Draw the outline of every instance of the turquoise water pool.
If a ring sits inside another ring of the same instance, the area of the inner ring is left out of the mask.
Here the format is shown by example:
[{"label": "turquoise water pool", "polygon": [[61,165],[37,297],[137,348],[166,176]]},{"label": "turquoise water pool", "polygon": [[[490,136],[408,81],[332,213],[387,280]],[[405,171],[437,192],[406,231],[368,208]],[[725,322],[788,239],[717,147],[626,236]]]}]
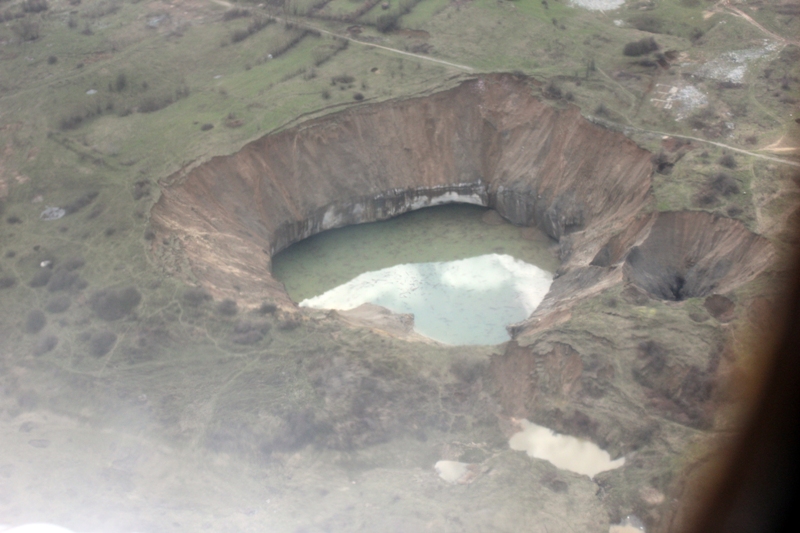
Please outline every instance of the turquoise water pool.
[{"label": "turquoise water pool", "polygon": [[467,205],[447,205],[415,211],[389,220],[323,232],[291,246],[273,258],[273,275],[284,283],[290,296],[302,306],[333,309],[350,309],[368,301],[396,312],[414,314],[416,332],[447,344],[495,344],[508,340],[506,325],[525,319],[537,306],[548,290],[558,263],[551,240],[533,228],[520,228],[507,223],[488,209]]}]

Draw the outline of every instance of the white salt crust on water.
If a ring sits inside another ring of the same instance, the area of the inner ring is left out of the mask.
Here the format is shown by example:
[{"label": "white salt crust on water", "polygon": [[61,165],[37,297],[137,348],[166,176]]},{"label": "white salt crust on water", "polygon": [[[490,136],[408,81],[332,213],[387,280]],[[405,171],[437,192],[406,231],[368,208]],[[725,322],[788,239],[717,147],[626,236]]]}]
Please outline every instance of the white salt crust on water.
[{"label": "white salt crust on water", "polygon": [[643,533],[645,530],[644,524],[635,515],[629,515],[622,520],[620,524],[612,524],[609,528],[609,533]]},{"label": "white salt crust on water", "polygon": [[558,468],[593,477],[602,472],[623,466],[625,462],[624,456],[612,461],[609,453],[603,450],[592,442],[571,436],[558,434],[550,429],[523,419],[519,421],[523,430],[510,437],[509,444],[512,450],[525,451],[531,457],[548,461]]},{"label": "white salt crust on water", "polygon": [[526,319],[543,300],[552,282],[552,273],[505,254],[487,254],[462,260],[443,262],[404,264],[362,274],[350,281],[315,297],[304,300],[299,305],[314,308],[348,310],[367,303],[383,306],[396,313],[413,313],[415,318],[415,329],[418,333],[447,344],[495,344],[508,340],[506,325]]}]

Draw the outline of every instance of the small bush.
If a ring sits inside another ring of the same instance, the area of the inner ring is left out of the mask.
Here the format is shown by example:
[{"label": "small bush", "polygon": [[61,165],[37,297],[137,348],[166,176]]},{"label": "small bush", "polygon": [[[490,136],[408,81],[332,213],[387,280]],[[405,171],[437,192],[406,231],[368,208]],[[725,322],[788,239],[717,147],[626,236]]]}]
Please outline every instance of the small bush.
[{"label": "small bush", "polygon": [[608,118],[610,116],[610,112],[608,108],[603,104],[601,103],[595,108],[594,113],[597,116],[604,117]]},{"label": "small bush", "polygon": [[22,4],[22,8],[23,12],[28,13],[38,13],[46,11],[49,9],[49,4],[48,6],[47,0],[25,0]]},{"label": "small bush", "polygon": [[555,82],[551,80],[544,88],[544,95],[549,98],[554,99],[561,99],[563,95],[562,90]]},{"label": "small bush", "polygon": [[130,314],[133,310],[141,301],[141,295],[135,287],[131,286],[121,289],[112,289],[108,288],[99,290],[92,294],[89,301],[91,308],[99,318],[108,321],[113,321],[118,320]]},{"label": "small bush", "polygon": [[26,333],[31,334],[37,333],[45,327],[47,320],[43,311],[37,309],[29,312],[26,318],[24,328]]},{"label": "small bush", "polygon": [[736,160],[732,154],[725,154],[718,160],[718,164],[730,169],[734,169],[738,166]]},{"label": "small bush", "polygon": [[358,92],[357,91],[354,95],[353,93],[353,99],[357,101],[360,101],[364,99],[364,95],[362,93]]},{"label": "small bush", "polygon": [[659,45],[656,43],[655,39],[651,37],[652,38],[645,38],[638,41],[629,42],[624,46],[623,53],[625,56],[632,57],[636,57],[648,54],[659,49]]},{"label": "small bush", "polygon": [[278,325],[278,329],[284,331],[291,331],[300,327],[301,321],[296,318],[290,317],[281,320]]},{"label": "small bush", "polygon": [[114,85],[114,90],[117,92],[121,92],[126,89],[128,84],[126,75],[123,73],[119,73],[116,78]]},{"label": "small bush", "polygon": [[719,173],[711,179],[709,184],[711,189],[717,193],[727,197],[739,193],[740,191],[738,184],[734,178],[725,173]]},{"label": "small bush", "polygon": [[49,65],[53,65],[57,63],[58,61],[57,57],[53,55],[50,55],[47,60],[47,62]]},{"label": "small bush", "polygon": [[40,36],[40,27],[38,22],[26,19],[22,19],[12,26],[12,30],[17,37],[22,41],[32,41],[37,40]]},{"label": "small bush", "polygon": [[251,16],[251,12],[246,9],[235,8],[227,11],[223,15],[223,20],[228,21],[233,20],[239,18],[245,18]]},{"label": "small bush", "polygon": [[33,352],[35,356],[40,356],[51,351],[55,348],[58,343],[58,337],[54,335],[47,335],[39,340],[34,347]]},{"label": "small bush", "polygon": [[663,24],[662,20],[652,15],[646,14],[642,14],[629,19],[628,22],[634,26],[637,30],[653,33],[662,33]]},{"label": "small bush", "polygon": [[0,289],[7,289],[13,287],[16,283],[17,279],[12,276],[8,275],[0,277]]},{"label": "small bush", "polygon": [[277,305],[271,302],[263,302],[258,309],[258,312],[263,315],[268,314],[274,314],[277,310]]},{"label": "small bush", "polygon": [[71,304],[71,300],[69,296],[65,295],[59,295],[50,299],[47,304],[45,308],[47,312],[56,314],[64,312],[69,308]]},{"label": "small bush", "polygon": [[191,306],[198,306],[207,301],[211,299],[211,295],[206,291],[202,288],[198,287],[194,287],[186,289],[183,294],[183,299],[185,303]]},{"label": "small bush", "polygon": [[260,17],[253,20],[246,29],[237,30],[232,33],[230,39],[232,43],[237,43],[242,41],[254,34],[262,30],[270,24],[275,22],[274,19],[268,18],[262,18]]},{"label": "small bush", "polygon": [[238,310],[238,306],[235,300],[231,299],[223,299],[217,306],[217,313],[224,316],[233,316],[237,314]]},{"label": "small bush", "polygon": [[382,33],[386,33],[396,29],[397,28],[397,24],[401,16],[402,15],[398,12],[394,13],[381,14],[376,20],[375,25],[377,30]]},{"label": "small bush", "polygon": [[200,127],[201,131],[208,131],[214,128],[214,125],[210,123],[205,123]]},{"label": "small bush", "polygon": [[95,191],[91,191],[84,194],[64,206],[67,215],[76,213],[92,203],[96,199],[100,192]]},{"label": "small bush", "polygon": [[37,271],[31,279],[28,284],[30,287],[35,288],[42,287],[48,284],[52,275],[52,271],[48,268],[42,268]]},{"label": "small bush", "polygon": [[351,84],[355,81],[354,77],[347,74],[343,74],[341,75],[335,76],[331,78],[331,85],[341,84],[343,85],[347,85]]},{"label": "small bush", "polygon": [[104,330],[91,336],[89,344],[90,353],[96,357],[101,357],[107,354],[114,346],[117,340],[117,335],[110,331]]},{"label": "small bush", "polygon": [[67,290],[73,287],[78,282],[79,278],[78,274],[76,272],[72,272],[59,268],[53,274],[47,284],[47,290],[50,292],[55,292]]},{"label": "small bush", "polygon": [[329,89],[328,91],[327,89],[322,91],[321,96],[324,100],[326,100],[330,99],[331,95]]}]

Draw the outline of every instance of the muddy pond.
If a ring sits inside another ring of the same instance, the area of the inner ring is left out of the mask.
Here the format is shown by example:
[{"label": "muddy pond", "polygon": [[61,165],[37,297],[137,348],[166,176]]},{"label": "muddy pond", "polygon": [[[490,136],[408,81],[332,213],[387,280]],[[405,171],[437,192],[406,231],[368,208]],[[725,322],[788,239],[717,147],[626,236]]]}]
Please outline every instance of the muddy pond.
[{"label": "muddy pond", "polygon": [[383,221],[326,231],[295,244],[273,257],[273,275],[284,284],[289,295],[302,306],[326,309],[351,309],[368,302],[385,307],[396,313],[414,314],[416,332],[445,344],[497,344],[510,339],[505,326],[526,319],[539,304],[547,292],[558,264],[553,241],[537,229],[517,227],[504,220],[494,211],[471,205],[452,204],[422,209]]}]

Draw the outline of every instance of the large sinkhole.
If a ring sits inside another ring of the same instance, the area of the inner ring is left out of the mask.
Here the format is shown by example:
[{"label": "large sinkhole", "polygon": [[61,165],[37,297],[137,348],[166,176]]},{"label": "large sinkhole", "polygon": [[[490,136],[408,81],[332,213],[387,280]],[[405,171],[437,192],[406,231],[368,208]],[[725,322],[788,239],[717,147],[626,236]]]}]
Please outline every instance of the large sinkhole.
[{"label": "large sinkhole", "polygon": [[273,257],[272,272],[276,279],[283,282],[289,295],[303,307],[350,310],[366,304],[380,305],[394,312],[413,315],[415,332],[446,344],[495,344],[509,340],[507,325],[527,319],[547,294],[558,264],[553,240],[534,228],[517,227],[503,220],[495,211],[471,205],[451,204],[414,211],[388,220],[325,231],[295,244]]},{"label": "large sinkhole", "polygon": [[[162,181],[162,195],[151,211],[150,244],[154,256],[167,271],[205,288],[218,298],[233,298],[242,305],[256,307],[266,300],[294,313],[298,302],[323,293],[291,295],[273,275],[273,258],[285,248],[328,230],[385,220],[428,207],[451,203],[465,203],[490,208],[517,227],[540,230],[557,245],[559,264],[547,296],[530,316],[511,329],[514,338],[568,319],[576,303],[620,283],[631,284],[655,299],[678,300],[725,292],[756,276],[772,260],[772,245],[739,222],[703,212],[652,213],[652,155],[621,134],[588,122],[576,107],[554,107],[543,98],[539,85],[533,80],[507,75],[486,75],[435,94],[359,106],[311,120],[252,141],[235,154],[213,158],[180,171]],[[386,238],[379,252],[364,255],[385,258],[398,243]],[[402,257],[398,264],[424,264],[452,260],[445,257],[414,260]],[[377,270],[394,266],[381,262]],[[315,240],[299,246],[313,247]]]}]

